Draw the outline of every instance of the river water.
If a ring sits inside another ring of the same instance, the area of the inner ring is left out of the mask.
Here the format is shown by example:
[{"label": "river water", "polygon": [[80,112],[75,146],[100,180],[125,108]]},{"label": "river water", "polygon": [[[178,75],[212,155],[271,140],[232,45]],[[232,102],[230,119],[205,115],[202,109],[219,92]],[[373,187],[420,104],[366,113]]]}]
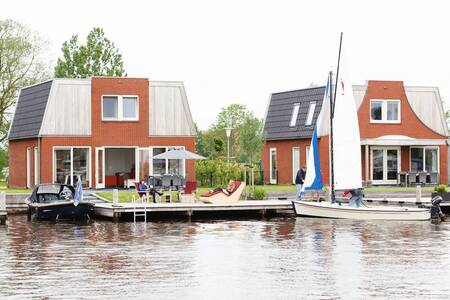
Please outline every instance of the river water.
[{"label": "river water", "polygon": [[7,227],[0,227],[0,299],[52,299],[56,298],[71,299],[95,298],[104,299],[320,299],[450,299],[450,223],[443,223],[437,226],[426,222],[376,222],[286,217],[258,220],[170,221],[132,224],[96,221],[89,224],[28,222],[25,216],[10,216]]}]

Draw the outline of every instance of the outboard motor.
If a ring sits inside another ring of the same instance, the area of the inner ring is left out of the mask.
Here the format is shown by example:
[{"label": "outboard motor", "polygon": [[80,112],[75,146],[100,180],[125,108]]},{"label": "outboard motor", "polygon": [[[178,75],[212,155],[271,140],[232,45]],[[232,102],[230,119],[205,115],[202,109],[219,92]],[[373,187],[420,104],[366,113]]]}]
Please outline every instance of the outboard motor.
[{"label": "outboard motor", "polygon": [[443,200],[443,198],[441,196],[437,195],[431,199],[431,206],[430,210],[431,218],[432,223],[438,223],[442,220],[443,221],[445,220],[445,216],[442,212],[440,205],[440,204]]}]

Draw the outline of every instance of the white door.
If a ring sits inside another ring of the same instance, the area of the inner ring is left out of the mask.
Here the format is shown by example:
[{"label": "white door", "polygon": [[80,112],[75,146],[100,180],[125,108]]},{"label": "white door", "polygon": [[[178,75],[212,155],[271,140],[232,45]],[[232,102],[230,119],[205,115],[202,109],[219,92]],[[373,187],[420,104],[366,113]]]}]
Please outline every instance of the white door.
[{"label": "white door", "polygon": [[401,163],[400,154],[400,148],[396,147],[371,147],[371,170],[372,180],[373,184],[397,184],[397,179],[398,173],[400,170],[400,161]]},{"label": "white door", "polygon": [[31,149],[32,148],[28,147],[26,149],[26,186],[27,188],[31,188]]},{"label": "white door", "polygon": [[276,148],[270,148],[269,152],[270,170],[270,184],[277,184],[277,157]]},{"label": "white door", "polygon": [[96,188],[105,188],[105,153],[104,148],[100,147],[101,148],[96,148]]},{"label": "white door", "polygon": [[300,148],[298,147],[293,147],[292,150],[292,183],[295,184],[296,175],[298,171],[300,168]]},{"label": "white door", "polygon": [[38,153],[39,155],[38,149],[37,147],[34,147],[34,185],[40,184],[39,183],[39,160]]}]

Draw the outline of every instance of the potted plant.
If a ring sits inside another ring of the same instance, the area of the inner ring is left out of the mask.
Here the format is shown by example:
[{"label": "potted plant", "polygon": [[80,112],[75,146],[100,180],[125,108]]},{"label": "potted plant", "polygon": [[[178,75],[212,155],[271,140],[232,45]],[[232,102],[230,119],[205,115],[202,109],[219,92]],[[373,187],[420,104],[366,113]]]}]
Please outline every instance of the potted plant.
[{"label": "potted plant", "polygon": [[433,191],[431,196],[432,198],[438,195],[440,195],[443,199],[443,201],[450,201],[450,192],[447,192],[447,186],[445,185],[439,185],[435,187],[434,186],[434,191]]}]

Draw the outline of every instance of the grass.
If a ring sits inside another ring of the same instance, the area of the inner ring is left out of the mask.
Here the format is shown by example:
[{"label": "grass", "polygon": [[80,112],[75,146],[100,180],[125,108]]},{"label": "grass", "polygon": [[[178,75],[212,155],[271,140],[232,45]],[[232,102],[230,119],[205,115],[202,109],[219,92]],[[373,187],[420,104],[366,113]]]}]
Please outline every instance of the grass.
[{"label": "grass", "polygon": [[31,189],[17,188],[8,188],[5,181],[1,180],[3,181],[0,181],[0,192],[6,192],[7,194],[18,193],[31,193],[32,191]]}]

